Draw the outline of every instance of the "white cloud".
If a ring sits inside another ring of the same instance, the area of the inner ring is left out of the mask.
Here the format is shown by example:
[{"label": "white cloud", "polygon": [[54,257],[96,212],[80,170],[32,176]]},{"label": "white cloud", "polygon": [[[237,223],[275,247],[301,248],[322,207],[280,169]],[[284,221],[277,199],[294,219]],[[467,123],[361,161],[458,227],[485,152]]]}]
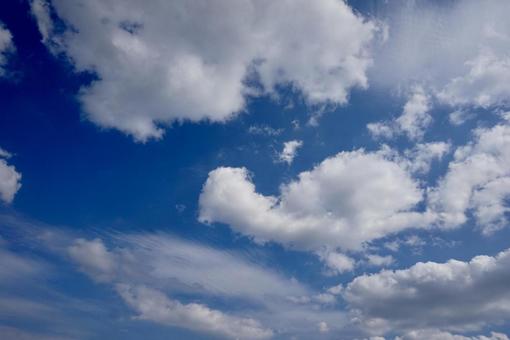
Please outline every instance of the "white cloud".
[{"label": "white cloud", "polygon": [[487,325],[510,319],[510,296],[508,288],[510,281],[510,249],[493,256],[478,256],[467,262],[452,260],[445,263],[418,263],[407,269],[391,271],[384,270],[376,274],[359,276],[346,286],[342,293],[356,319],[368,330],[382,333],[394,330],[436,328],[442,330],[452,330],[465,331],[478,329]]},{"label": "white cloud", "polygon": [[372,266],[380,267],[384,267],[389,266],[395,263],[395,260],[391,255],[383,256],[375,254],[367,254],[366,257],[367,263]]},{"label": "white cloud", "polygon": [[99,281],[110,281],[115,274],[116,266],[114,255],[111,254],[100,239],[95,239],[90,241],[83,239],[77,239],[68,249],[69,256],[80,266],[83,271],[88,273],[92,277]]},{"label": "white cloud", "polygon": [[70,340],[73,338],[52,334],[48,334],[28,331],[20,329],[13,327],[0,325],[0,333],[4,339],[28,340]]},{"label": "white cloud", "polygon": [[298,140],[293,140],[291,141],[285,142],[283,148],[282,152],[279,155],[279,161],[284,162],[290,165],[293,161],[297,154],[298,149],[302,147],[303,143],[302,141]]},{"label": "white cloud", "polygon": [[257,135],[263,135],[272,137],[280,135],[283,131],[283,129],[276,129],[266,125],[253,125],[249,127],[248,131],[250,134]]},{"label": "white cloud", "polygon": [[275,299],[279,296],[306,294],[306,289],[299,284],[286,279],[256,264],[243,260],[240,254],[223,251],[170,237],[154,235],[125,235],[115,242],[118,246],[109,250],[100,239],[88,240],[78,239],[67,249],[73,261],[79,265],[80,269],[97,281],[126,281],[139,284],[150,284],[156,281],[162,281],[167,283],[165,287],[174,291],[199,293],[203,295],[219,295],[246,299],[259,302],[263,301],[264,297],[271,296]]},{"label": "white cloud", "polygon": [[0,148],[0,199],[6,203],[11,203],[21,186],[21,175],[16,169],[13,165],[9,165],[6,159],[10,158],[11,154],[4,150]]},{"label": "white cloud", "polygon": [[464,124],[467,121],[473,118],[474,118],[474,114],[468,111],[459,109],[449,114],[449,121],[452,125],[457,126]]},{"label": "white cloud", "polygon": [[[256,1],[177,2],[157,1],[148,6],[137,1],[93,0],[84,2],[61,0],[52,0],[54,11],[71,28],[62,33],[57,33],[48,14],[48,9],[42,0],[36,0],[31,7],[44,39],[54,52],[61,51],[68,55],[78,71],[91,70],[97,73],[99,79],[80,91],[80,98],[89,119],[100,126],[119,129],[140,141],[163,136],[162,126],[184,120],[195,121],[206,120],[223,122],[246,108],[246,96],[264,94],[277,95],[277,86],[288,85],[301,93],[308,104],[345,104],[351,87],[367,87],[366,71],[371,62],[367,49],[376,30],[376,26],[358,15],[343,1],[334,0],[273,2],[268,0]],[[259,80],[261,86],[253,88],[247,78]]]},{"label": "white cloud", "polygon": [[342,152],[325,160],[310,171],[300,173],[297,179],[281,186],[279,197],[267,196],[257,193],[246,168],[218,168],[210,172],[199,199],[200,212],[199,220],[206,223],[219,222],[228,224],[236,231],[253,237],[257,242],[275,241],[294,248],[313,251],[332,250],[339,248],[343,250],[360,250],[363,243],[413,227],[424,227],[432,216],[414,211],[415,207],[422,199],[423,192],[403,166],[385,157],[385,152],[368,152],[358,150],[350,152]]},{"label": "white cloud", "polygon": [[[51,16],[50,11],[50,7],[49,3],[45,0],[31,0],[30,5],[31,13],[35,19],[39,31],[42,37],[42,41],[54,52],[57,52],[56,48],[58,47],[58,39],[53,36],[54,25]],[[55,41],[52,40],[55,39]]]},{"label": "white cloud", "polygon": [[441,160],[444,156],[450,152],[451,147],[450,143],[442,142],[432,142],[428,143],[421,143],[417,144],[411,149],[405,150],[404,153],[407,164],[407,166],[411,172],[421,174],[428,173],[430,170],[432,162],[436,160]]},{"label": "white cloud", "polygon": [[488,336],[478,335],[480,336],[465,336],[454,334],[447,332],[436,330],[414,330],[416,331],[411,331],[401,336],[395,338],[395,340],[419,340],[423,339],[432,340],[507,340],[509,339],[505,334],[493,332]]},{"label": "white cloud", "polygon": [[0,76],[3,76],[5,72],[4,68],[7,62],[8,55],[13,51],[14,47],[14,45],[12,41],[12,35],[9,30],[5,28],[2,22],[0,22]]},{"label": "white cloud", "polygon": [[352,271],[356,265],[355,260],[343,254],[335,252],[329,252],[320,255],[323,262],[335,273],[340,274],[346,272]]},{"label": "white cloud", "polygon": [[[241,251],[224,251],[162,235],[130,234],[114,236],[108,240],[115,245],[109,248],[99,239],[90,240],[78,239],[73,241],[70,247],[65,247],[67,253],[80,269],[96,281],[118,287],[118,292],[126,302],[141,318],[164,324],[187,328],[197,331],[213,333],[234,338],[262,338],[271,335],[271,329],[284,328],[287,333],[317,332],[317,323],[321,321],[336,322],[333,328],[339,330],[344,324],[344,313],[321,308],[337,301],[333,295],[325,293],[316,293],[306,288],[294,279],[288,279],[255,262],[253,257]],[[226,310],[213,309],[206,304],[211,299],[225,302],[227,306],[239,303],[257,308]],[[184,303],[173,297],[184,294],[192,297],[196,303]]]},{"label": "white cloud", "polygon": [[14,252],[9,250],[0,243],[0,286],[11,285],[15,284],[19,286],[23,279],[39,277],[48,270],[47,266],[44,263],[33,260],[27,257],[20,256]]},{"label": "white cloud", "polygon": [[433,90],[446,102],[454,105],[465,104],[481,106],[498,105],[507,102],[510,93],[505,85],[508,81],[509,74],[508,59],[510,35],[510,26],[506,14],[510,9],[510,4],[504,0],[485,2],[470,0],[453,3],[435,3],[424,1],[400,1],[383,3],[376,9],[375,17],[388,22],[389,32],[388,39],[375,53],[375,66],[369,75],[372,83],[392,88],[409,87],[418,82]]},{"label": "white cloud", "polygon": [[402,114],[398,117],[390,121],[379,123],[369,123],[367,127],[369,131],[374,138],[381,138],[390,139],[399,135],[405,135],[412,140],[418,140],[422,139],[426,129],[432,121],[432,118],[429,113],[430,109],[430,99],[426,94],[422,87],[415,87],[404,106]]},{"label": "white cloud", "polygon": [[319,332],[322,333],[326,333],[330,331],[329,327],[327,323],[323,321],[321,321],[318,325]]},{"label": "white cloud", "polygon": [[454,155],[454,159],[449,165],[448,171],[436,187],[429,194],[429,204],[431,209],[438,212],[440,219],[440,225],[447,228],[457,227],[467,221],[466,214],[468,210],[472,211],[477,222],[484,233],[490,233],[505,226],[507,220],[505,216],[508,210],[505,200],[510,194],[510,126],[506,124],[499,124],[491,128],[476,130],[474,141],[463,147],[458,148]]},{"label": "white cloud", "polygon": [[12,157],[12,154],[4,149],[3,150],[0,146],[0,158],[3,158],[8,159]]},{"label": "white cloud", "polygon": [[[174,306],[185,314],[191,305],[201,305],[196,310],[211,312],[205,319],[231,320],[239,324],[206,330],[200,328],[206,323],[199,314],[196,318],[189,316],[186,326],[192,331],[205,332],[225,338],[221,333],[227,328],[233,331],[256,324],[245,320],[256,319],[263,333],[270,329],[280,337],[290,338],[294,336],[309,338],[318,337],[317,324],[322,321],[327,323],[332,334],[337,334],[348,325],[346,312],[336,307],[336,297],[329,293],[309,288],[287,273],[286,269],[271,269],[272,260],[263,249],[245,245],[234,250],[211,247],[195,241],[186,241],[162,232],[158,233],[86,232],[89,237],[78,237],[75,230],[58,228],[8,215],[0,215],[0,222],[15,241],[16,249],[22,251],[27,250],[34,258],[43,253],[60,265],[50,277],[52,282],[62,274],[74,272],[61,272],[63,261],[68,261],[103,286],[115,289],[121,285],[129,288],[135,302],[131,306],[126,300],[125,307],[133,312],[133,322],[123,319],[126,327],[138,329],[137,321],[142,314],[146,317],[172,311]],[[106,300],[84,301],[63,292],[47,290],[49,283],[39,280],[40,275],[29,272],[20,281],[21,276],[7,276],[7,281],[14,285],[17,293],[27,276],[32,283],[26,291],[43,292],[49,295],[48,304],[64,314],[62,318],[73,318],[65,323],[72,323],[70,330],[80,338],[84,317],[89,331],[91,327],[109,325],[104,316],[120,312],[119,299],[111,298]],[[161,304],[155,305],[152,311],[146,305],[143,313],[137,308],[147,300],[138,295],[140,286],[162,295]],[[58,317],[43,321],[52,329],[62,329],[55,326],[55,322],[63,321]],[[172,325],[174,319],[170,316],[161,320],[161,326]],[[58,315],[53,312],[41,314],[48,317]],[[40,271],[44,275],[49,274],[46,266]],[[23,312],[33,312],[28,304]],[[9,304],[15,308],[20,305],[14,302]],[[74,257],[69,253],[74,246]],[[89,324],[88,316],[95,320]],[[161,332],[165,332],[164,328],[159,327]]]},{"label": "white cloud", "polygon": [[[482,53],[474,59],[466,62],[469,70],[466,74],[451,80],[438,94],[439,99],[453,106],[460,106],[471,105],[485,108],[510,104],[510,91],[508,84],[510,81],[510,58],[506,57],[501,58],[491,53]],[[510,39],[510,34],[507,38]]]},{"label": "white cloud", "polygon": [[124,284],[118,284],[117,290],[126,303],[139,313],[137,318],[174,326],[181,327],[211,333],[215,333],[233,339],[263,339],[272,337],[273,334],[271,330],[263,328],[256,320],[248,318],[242,318],[230,316],[219,311],[211,309],[204,305],[195,303],[183,304],[178,301],[169,299],[166,295],[159,291],[143,286],[132,287]]}]

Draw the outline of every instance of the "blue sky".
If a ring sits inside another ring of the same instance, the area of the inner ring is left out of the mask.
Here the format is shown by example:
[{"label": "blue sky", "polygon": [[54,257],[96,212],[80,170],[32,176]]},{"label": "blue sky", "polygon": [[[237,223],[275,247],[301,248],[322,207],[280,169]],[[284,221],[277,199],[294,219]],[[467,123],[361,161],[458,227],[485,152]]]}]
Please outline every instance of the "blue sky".
[{"label": "blue sky", "polygon": [[368,339],[505,340],[510,332],[510,251],[509,238],[510,156],[510,25],[506,17],[510,7],[505,1],[311,1],[138,1],[16,0],[0,4],[0,339]]}]

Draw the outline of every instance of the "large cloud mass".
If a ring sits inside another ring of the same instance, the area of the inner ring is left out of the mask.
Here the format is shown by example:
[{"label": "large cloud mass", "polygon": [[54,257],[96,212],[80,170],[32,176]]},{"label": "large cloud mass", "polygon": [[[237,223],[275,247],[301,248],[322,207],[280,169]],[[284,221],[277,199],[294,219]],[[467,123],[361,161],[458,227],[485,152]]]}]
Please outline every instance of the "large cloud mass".
[{"label": "large cloud mass", "polygon": [[[271,1],[233,0],[180,2],[159,0],[150,2],[107,0],[78,1],[52,0],[54,11],[69,27],[67,31],[58,33],[51,18],[50,9],[43,0],[33,0],[32,9],[45,43],[55,52],[62,51],[68,55],[78,70],[90,70],[97,73],[99,79],[81,91],[80,98],[89,119],[101,126],[119,129],[141,141],[164,134],[159,125],[179,120],[198,120],[224,121],[245,108],[247,94],[274,93],[279,85],[290,85],[302,94],[309,104],[326,103],[341,104],[346,102],[350,87],[367,87],[365,72],[371,61],[367,54],[366,48],[376,29],[373,23],[365,21],[341,0],[297,1]],[[255,79],[261,86],[254,86]]]},{"label": "large cloud mass", "polygon": [[423,227],[429,220],[429,215],[415,211],[415,207],[422,199],[422,191],[403,165],[386,158],[384,152],[368,152],[359,150],[350,152],[343,152],[325,160],[310,171],[302,172],[297,179],[281,186],[279,197],[267,196],[257,193],[246,168],[218,168],[210,173],[200,196],[200,210],[199,219],[203,222],[219,222],[227,224],[240,233],[252,236],[258,241],[276,241],[299,249],[314,250],[340,248],[344,250],[357,250],[365,242],[412,227]]}]

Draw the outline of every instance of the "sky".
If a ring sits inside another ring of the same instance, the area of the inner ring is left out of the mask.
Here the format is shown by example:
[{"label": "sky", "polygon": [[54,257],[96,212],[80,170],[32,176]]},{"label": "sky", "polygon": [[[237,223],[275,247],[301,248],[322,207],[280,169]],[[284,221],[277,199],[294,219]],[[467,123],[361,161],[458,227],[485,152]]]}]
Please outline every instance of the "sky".
[{"label": "sky", "polygon": [[0,3],[0,339],[210,339],[509,340],[510,330],[510,26],[508,1],[300,0],[137,1],[133,0],[13,0]]}]

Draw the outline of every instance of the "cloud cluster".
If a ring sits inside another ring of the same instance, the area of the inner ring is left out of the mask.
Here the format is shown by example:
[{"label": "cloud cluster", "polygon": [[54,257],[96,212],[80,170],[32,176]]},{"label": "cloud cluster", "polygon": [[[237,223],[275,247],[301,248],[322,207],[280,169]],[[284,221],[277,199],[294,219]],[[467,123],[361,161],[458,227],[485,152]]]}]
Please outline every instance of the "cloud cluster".
[{"label": "cloud cluster", "polygon": [[7,160],[11,157],[10,153],[0,148],[0,200],[6,203],[11,203],[21,186],[21,174],[17,171],[13,165],[9,165]]},{"label": "cloud cluster", "polygon": [[376,274],[359,276],[349,283],[341,293],[348,303],[356,320],[368,329],[377,332],[385,332],[393,330],[418,329],[427,329],[431,328],[462,331],[476,330],[488,324],[493,324],[510,319],[510,293],[508,289],[510,282],[510,249],[493,256],[478,256],[467,262],[452,260],[445,263],[418,263],[407,269],[391,271],[385,270]]},{"label": "cloud cluster", "polygon": [[508,211],[506,200],[510,194],[510,127],[507,122],[496,124],[493,128],[482,128],[475,131],[474,140],[467,145],[459,148],[455,151],[453,160],[449,165],[448,170],[437,186],[429,194],[429,204],[433,210],[438,211],[440,224],[444,227],[451,228],[462,224],[467,221],[467,212],[472,211],[476,221],[484,233],[490,233],[503,227],[507,224],[506,215]]},{"label": "cloud cluster", "polygon": [[206,223],[219,222],[230,225],[235,231],[251,236],[258,242],[275,241],[299,249],[317,251],[324,249],[360,250],[362,243],[410,228],[426,226],[430,219],[429,215],[415,211],[416,205],[424,199],[422,190],[403,165],[386,157],[386,152],[367,152],[363,150],[349,152],[342,152],[323,161],[311,170],[300,173],[297,179],[280,186],[280,196],[265,196],[257,192],[248,172],[245,168],[218,168],[210,172],[199,199],[199,220]]},{"label": "cloud cluster", "polygon": [[[64,52],[79,71],[88,70],[96,73],[98,79],[80,91],[80,99],[89,119],[100,126],[119,129],[140,141],[163,136],[162,126],[177,121],[224,121],[245,109],[247,96],[265,94],[275,95],[279,86],[289,86],[301,94],[308,104],[345,104],[351,87],[367,87],[366,71],[371,62],[367,49],[377,29],[374,23],[367,21],[357,14],[343,1],[334,0],[273,2],[266,0],[180,2],[156,1],[148,5],[136,1],[94,0],[85,2],[61,0],[52,0],[52,8],[43,0],[33,0],[32,9],[45,43],[56,53]],[[57,31],[51,14],[52,9],[68,28],[63,32]]]}]

